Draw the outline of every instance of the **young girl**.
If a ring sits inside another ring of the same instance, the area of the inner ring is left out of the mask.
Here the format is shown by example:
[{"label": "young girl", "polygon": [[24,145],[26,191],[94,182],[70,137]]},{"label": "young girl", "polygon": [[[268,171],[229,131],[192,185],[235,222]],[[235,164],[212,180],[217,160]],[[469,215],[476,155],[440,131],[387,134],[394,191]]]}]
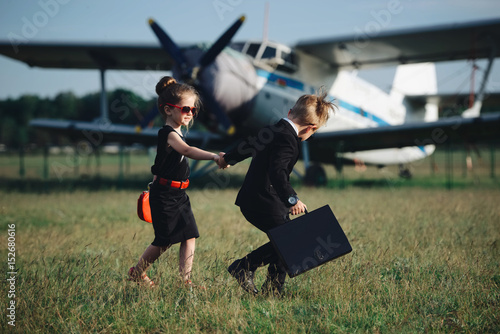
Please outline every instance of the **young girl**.
[{"label": "young girl", "polygon": [[182,126],[189,128],[199,109],[199,95],[193,87],[186,84],[178,83],[171,77],[163,77],[156,86],[156,92],[158,96],[158,108],[166,123],[158,132],[157,156],[151,170],[154,176],[150,191],[150,204],[155,237],[153,243],[149,245],[140,258],[136,266],[130,268],[128,274],[131,280],[152,287],[156,285],[146,274],[146,269],[164,252],[173,244],[180,243],[179,260],[179,272],[185,285],[192,285],[190,278],[195,248],[195,241],[199,236],[197,227],[190,204],[190,200],[185,191],[189,184],[190,169],[186,157],[198,160],[212,160],[218,162],[220,156],[215,154],[187,145],[181,133]]}]

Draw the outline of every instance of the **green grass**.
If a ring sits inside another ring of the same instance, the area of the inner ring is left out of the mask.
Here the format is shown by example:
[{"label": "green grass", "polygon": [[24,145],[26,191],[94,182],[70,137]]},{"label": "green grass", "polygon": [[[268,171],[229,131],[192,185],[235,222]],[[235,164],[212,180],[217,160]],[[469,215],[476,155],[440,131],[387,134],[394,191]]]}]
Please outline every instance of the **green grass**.
[{"label": "green grass", "polygon": [[[475,163],[473,172],[462,168],[463,153],[454,154],[453,187],[447,190],[449,177],[445,172],[445,154],[439,151],[432,160],[412,164],[413,179],[405,180],[397,178],[397,166],[378,169],[370,166],[364,173],[347,166],[341,176],[330,166],[325,166],[330,185],[323,188],[303,187],[295,176],[292,181],[302,199],[311,209],[330,204],[354,249],[350,254],[287,281],[283,298],[253,297],[243,292],[226,270],[230,262],[268,241],[266,236],[244,220],[234,201],[249,162],[194,180],[188,191],[201,236],[197,241],[193,281],[206,287],[207,291],[181,288],[177,272],[178,244],[167,251],[148,273],[160,287],[151,291],[127,281],[127,271],[153,239],[152,226],[136,218],[136,199],[151,178],[149,171],[151,157],[144,154],[132,154],[125,161],[120,175],[118,155],[103,155],[98,169],[93,161],[81,159],[77,168],[68,155],[49,156],[49,175],[45,178],[42,156],[30,154],[24,157],[25,176],[19,176],[19,158],[15,155],[0,155],[0,228],[4,241],[0,254],[7,269],[7,254],[8,225],[16,224],[16,328],[8,326],[7,309],[9,285],[5,279],[0,289],[3,300],[0,332],[14,331],[22,333],[411,333],[500,333],[500,217],[498,176],[492,177],[489,159],[493,157],[486,150]],[[266,277],[263,269],[256,274],[256,282],[259,287]],[[64,168],[65,173],[58,177],[56,168]]]},{"label": "green grass", "polygon": [[[162,256],[149,272],[160,288],[152,291],[126,281],[126,273],[153,238],[151,225],[140,221],[134,213],[138,191],[118,190],[92,192],[77,190],[44,194],[2,191],[0,200],[2,232],[7,239],[7,224],[16,224],[16,263],[18,271],[16,289],[16,328],[19,332],[110,333],[188,333],[205,332],[238,333],[418,333],[431,332],[496,333],[500,331],[499,207],[500,192],[494,189],[471,190],[419,189],[368,189],[352,187],[342,190],[299,187],[299,193],[310,209],[330,204],[353,246],[353,253],[287,281],[284,298],[254,297],[245,294],[225,270],[231,261],[265,242],[266,236],[246,222],[233,203],[238,189],[193,189],[189,191],[201,236],[197,242],[193,281],[207,287],[206,291],[180,288],[177,275],[178,244]],[[256,279],[258,286],[264,281],[265,270],[259,270]],[[2,332],[9,328],[5,314],[0,321]],[[7,284],[3,284],[0,293],[7,297]],[[5,245],[1,251],[2,259],[7,258]]]},{"label": "green grass", "polygon": [[[122,156],[118,154],[101,154],[99,160],[83,151],[77,153],[64,153],[51,155],[45,160],[41,153],[34,152],[26,153],[21,161],[17,153],[0,154],[0,189],[32,191],[70,190],[85,189],[93,191],[115,189],[140,189],[145,187],[151,178],[150,169],[154,156],[144,151],[134,151],[126,153]],[[367,188],[467,188],[500,189],[500,151],[494,147],[479,147],[477,151],[471,154],[473,169],[469,170],[465,165],[466,151],[456,149],[447,151],[440,148],[430,157],[407,165],[413,175],[411,179],[400,179],[398,166],[389,166],[382,168],[371,166],[364,170],[360,170],[351,166],[345,166],[340,174],[332,165],[324,164],[329,188],[340,188],[358,187]],[[207,184],[225,188],[229,187],[236,188],[240,185],[249,161],[245,161],[232,168],[221,177],[212,175],[199,182],[194,183],[192,187],[205,188]],[[304,173],[303,163],[299,161],[296,170],[300,173]],[[301,183],[295,175],[291,178],[295,184]]]}]

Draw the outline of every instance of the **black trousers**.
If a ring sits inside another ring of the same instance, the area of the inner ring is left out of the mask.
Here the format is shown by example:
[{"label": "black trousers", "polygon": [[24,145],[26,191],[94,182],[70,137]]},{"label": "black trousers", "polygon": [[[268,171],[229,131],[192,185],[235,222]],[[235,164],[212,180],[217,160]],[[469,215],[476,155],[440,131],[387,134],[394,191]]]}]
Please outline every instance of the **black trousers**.
[{"label": "black trousers", "polygon": [[[259,267],[269,265],[268,270],[268,278],[279,281],[280,283],[284,283],[286,276],[286,270],[272,244],[268,242],[246,255],[243,259],[245,267],[249,270],[254,271]],[[245,218],[253,225],[262,231],[267,234],[270,229],[283,224],[290,220],[289,215],[279,216],[266,214],[259,212],[240,208],[241,211]]]}]

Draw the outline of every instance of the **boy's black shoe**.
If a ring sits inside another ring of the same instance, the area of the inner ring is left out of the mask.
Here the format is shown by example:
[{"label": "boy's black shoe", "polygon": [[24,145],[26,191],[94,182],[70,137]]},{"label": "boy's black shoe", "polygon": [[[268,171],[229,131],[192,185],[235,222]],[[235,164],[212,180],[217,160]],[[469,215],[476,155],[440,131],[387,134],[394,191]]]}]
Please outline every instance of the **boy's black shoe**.
[{"label": "boy's black shoe", "polygon": [[261,288],[261,292],[263,295],[279,297],[283,295],[282,294],[284,283],[279,282],[277,279],[272,279],[268,276],[265,281]]},{"label": "boy's black shoe", "polygon": [[241,260],[236,260],[227,268],[228,272],[236,279],[241,287],[246,291],[255,295],[259,292],[256,287],[253,280],[254,276],[254,272],[244,268]]},{"label": "boy's black shoe", "polygon": [[282,295],[283,287],[285,283],[287,273],[285,267],[279,262],[274,263],[269,263],[268,271],[265,282],[262,286],[261,290],[264,295],[276,296],[278,297]]}]

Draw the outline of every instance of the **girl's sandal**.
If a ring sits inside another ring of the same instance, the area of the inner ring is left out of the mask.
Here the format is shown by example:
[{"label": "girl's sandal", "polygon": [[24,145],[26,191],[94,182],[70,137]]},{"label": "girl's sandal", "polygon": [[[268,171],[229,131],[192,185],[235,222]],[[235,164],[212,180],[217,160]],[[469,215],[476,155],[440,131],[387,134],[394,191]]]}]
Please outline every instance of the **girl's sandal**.
[{"label": "girl's sandal", "polygon": [[140,285],[143,285],[152,288],[156,287],[155,283],[144,273],[145,274],[139,275],[137,273],[135,267],[131,267],[128,273],[130,282],[131,281],[133,281]]}]

